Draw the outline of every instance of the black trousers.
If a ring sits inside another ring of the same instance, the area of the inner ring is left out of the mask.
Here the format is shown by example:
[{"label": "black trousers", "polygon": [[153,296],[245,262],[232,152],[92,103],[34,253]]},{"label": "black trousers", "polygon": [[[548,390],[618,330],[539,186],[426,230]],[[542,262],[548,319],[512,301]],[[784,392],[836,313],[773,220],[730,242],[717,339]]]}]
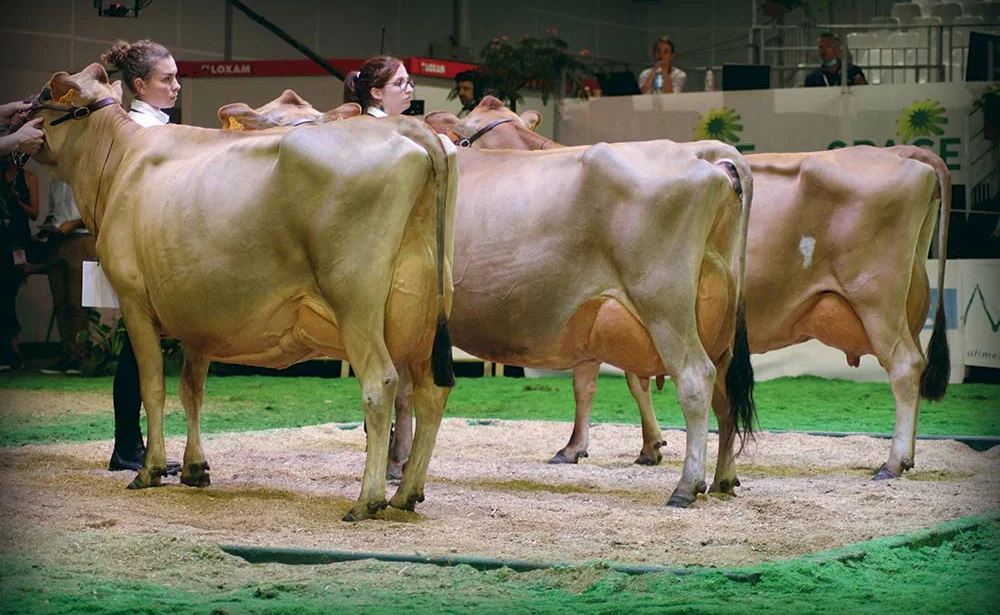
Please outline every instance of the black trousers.
[{"label": "black trousers", "polygon": [[124,336],[123,346],[118,361],[114,379],[113,392],[113,399],[115,419],[115,448],[122,454],[126,454],[138,447],[144,446],[140,423],[141,398],[139,372],[133,349],[127,333]]}]

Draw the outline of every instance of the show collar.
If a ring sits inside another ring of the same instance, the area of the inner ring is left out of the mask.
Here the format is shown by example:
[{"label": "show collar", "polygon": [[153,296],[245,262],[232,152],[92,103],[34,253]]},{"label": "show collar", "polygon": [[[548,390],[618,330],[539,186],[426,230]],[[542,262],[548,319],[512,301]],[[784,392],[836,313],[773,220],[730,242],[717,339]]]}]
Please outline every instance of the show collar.
[{"label": "show collar", "polygon": [[381,109],[376,107],[368,107],[366,110],[366,114],[376,118],[388,117],[388,114]]}]

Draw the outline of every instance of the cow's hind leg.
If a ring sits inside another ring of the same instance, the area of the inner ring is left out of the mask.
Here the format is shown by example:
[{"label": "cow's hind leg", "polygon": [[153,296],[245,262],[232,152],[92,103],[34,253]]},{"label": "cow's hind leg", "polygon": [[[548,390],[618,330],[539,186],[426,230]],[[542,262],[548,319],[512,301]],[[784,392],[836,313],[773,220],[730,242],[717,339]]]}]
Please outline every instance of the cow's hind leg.
[{"label": "cow's hind leg", "polygon": [[695,501],[697,495],[706,491],[705,479],[708,431],[708,414],[711,403],[716,373],[715,367],[706,355],[702,353],[704,361],[689,361],[677,374],[671,374],[675,381],[679,401],[684,414],[686,429],[686,448],[684,464],[680,481],[668,500],[667,505],[674,507],[686,507]]},{"label": "cow's hind leg", "polygon": [[428,468],[443,414],[446,401],[451,389],[447,387],[438,387],[434,383],[430,360],[421,364],[409,366],[414,387],[413,393],[416,418],[416,427],[412,452],[405,468],[400,486],[390,501],[390,505],[398,509],[413,510],[416,504],[424,501],[424,489]]},{"label": "cow's hind leg", "polygon": [[639,455],[634,463],[641,465],[658,465],[662,459],[660,449],[665,443],[662,439],[662,434],[657,421],[652,403],[649,378],[642,378],[630,372],[626,372],[626,378],[629,390],[639,407],[640,411],[643,445]]},{"label": "cow's hind leg", "polygon": [[896,407],[896,417],[889,459],[877,472],[874,478],[878,480],[898,477],[914,466],[915,443],[919,412],[919,393],[921,370],[923,366],[923,357],[918,347],[908,332],[904,332],[888,356],[881,360],[889,376]]},{"label": "cow's hind leg", "polygon": [[[362,397],[367,435],[366,459],[360,495],[357,504],[343,517],[344,521],[356,521],[374,517],[377,512],[387,506],[386,495],[386,473],[391,415],[398,382],[398,376],[389,356],[382,334],[383,326],[382,319],[369,314],[367,319],[355,325],[347,314],[341,319],[343,336],[349,359],[362,389]],[[359,324],[367,324],[365,328],[359,328]]]},{"label": "cow's hind leg", "polygon": [[586,363],[573,369],[573,384],[575,403],[575,418],[573,430],[568,443],[549,460],[549,464],[576,464],[580,459],[588,457],[589,433],[589,421],[592,409],[592,403],[596,390],[600,363]]},{"label": "cow's hind leg", "polygon": [[387,473],[387,480],[400,480],[403,474],[404,466],[409,457],[413,441],[413,422],[412,418],[413,392],[412,379],[407,366],[402,366],[398,369],[399,381],[395,398],[395,428],[390,440]]},{"label": "cow's hind leg", "polygon": [[210,485],[209,467],[202,448],[200,436],[200,414],[204,396],[205,384],[209,363],[204,354],[185,349],[184,361],[179,386],[179,396],[186,413],[187,429],[187,438],[180,481],[186,485],[196,487],[206,487]]},{"label": "cow's hind leg", "polygon": [[[741,485],[736,475],[734,456],[735,443],[737,436],[737,426],[730,412],[731,408],[729,401],[724,378],[717,378],[713,391],[712,406],[717,420],[719,441],[717,462],[714,479],[709,491],[713,493],[720,493],[735,496],[734,487]],[[719,373],[725,373],[731,361],[731,354],[727,351],[726,358],[718,365]]]}]

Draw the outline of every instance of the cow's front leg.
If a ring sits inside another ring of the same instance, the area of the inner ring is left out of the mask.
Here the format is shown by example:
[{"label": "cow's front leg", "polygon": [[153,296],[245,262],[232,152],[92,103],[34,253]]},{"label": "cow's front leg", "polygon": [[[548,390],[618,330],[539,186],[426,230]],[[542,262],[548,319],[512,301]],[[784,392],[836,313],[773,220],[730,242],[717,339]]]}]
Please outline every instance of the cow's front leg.
[{"label": "cow's front leg", "polygon": [[186,414],[187,426],[187,436],[181,476],[181,482],[186,485],[196,487],[206,487],[210,485],[209,467],[205,459],[200,438],[200,413],[203,401],[205,384],[209,363],[203,354],[186,348],[179,389],[179,395]]},{"label": "cow's front leg", "polygon": [[573,383],[575,403],[575,419],[572,433],[569,442],[549,460],[549,464],[576,464],[580,459],[588,457],[589,435],[589,421],[592,409],[592,403],[596,390],[598,379],[600,363],[589,363],[577,367],[573,371]]},{"label": "cow's front leg", "polygon": [[662,438],[662,434],[656,418],[651,398],[650,382],[649,378],[642,378],[630,372],[625,374],[628,387],[640,410],[641,423],[643,440],[643,445],[639,455],[634,462],[639,465],[658,465],[662,459],[660,448],[665,444]]},{"label": "cow's front leg", "polygon": [[680,481],[668,500],[667,505],[674,507],[687,507],[696,500],[697,495],[706,491],[705,479],[708,431],[708,417],[716,373],[715,367],[707,357],[701,362],[692,362],[685,366],[675,379],[679,401],[684,414],[686,427],[686,454]]},{"label": "cow's front leg", "polygon": [[452,389],[445,387],[439,387],[434,384],[430,360],[422,364],[409,366],[414,387],[413,392],[416,417],[416,427],[413,448],[399,488],[390,501],[390,505],[397,509],[413,510],[416,504],[424,501],[424,490],[430,458],[432,454],[447,398]]},{"label": "cow's front leg", "polygon": [[128,489],[140,489],[162,485],[162,477],[166,475],[167,466],[163,428],[163,411],[165,400],[165,390],[162,355],[159,334],[150,321],[148,314],[122,301],[122,310],[139,370],[142,404],[146,411],[148,427],[147,447],[143,465],[133,481],[128,485]]}]

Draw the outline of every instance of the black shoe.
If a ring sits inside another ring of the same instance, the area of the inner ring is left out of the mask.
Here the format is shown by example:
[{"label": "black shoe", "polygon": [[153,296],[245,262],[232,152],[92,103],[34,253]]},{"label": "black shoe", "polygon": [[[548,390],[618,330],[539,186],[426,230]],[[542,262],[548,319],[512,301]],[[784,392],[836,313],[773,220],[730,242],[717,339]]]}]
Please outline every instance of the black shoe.
[{"label": "black shoe", "polygon": [[[120,455],[116,447],[113,451],[108,467],[109,471],[118,471],[129,470],[138,472],[144,464],[145,448],[136,449],[132,454],[124,457]],[[167,465],[166,474],[170,476],[177,475],[181,469],[181,465],[179,462],[167,460]]]}]

